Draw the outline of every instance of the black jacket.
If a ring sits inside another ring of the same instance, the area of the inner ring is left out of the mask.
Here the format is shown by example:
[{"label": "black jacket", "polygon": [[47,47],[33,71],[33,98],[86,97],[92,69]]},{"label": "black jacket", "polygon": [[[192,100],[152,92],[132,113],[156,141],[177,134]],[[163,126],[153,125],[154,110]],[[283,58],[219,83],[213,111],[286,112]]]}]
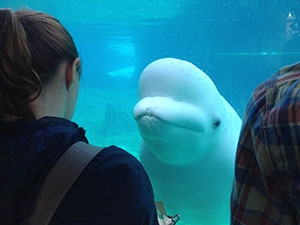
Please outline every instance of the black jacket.
[{"label": "black jacket", "polygon": [[[87,166],[68,192],[52,218],[50,225],[149,225],[158,225],[152,188],[147,174],[137,159],[125,151],[115,146],[111,146],[102,150]],[[49,171],[61,155],[74,143],[78,141],[87,141],[84,130],[71,121],[54,117],[46,117],[33,122],[0,122],[0,225],[18,225],[30,215],[33,203],[40,186]]]}]

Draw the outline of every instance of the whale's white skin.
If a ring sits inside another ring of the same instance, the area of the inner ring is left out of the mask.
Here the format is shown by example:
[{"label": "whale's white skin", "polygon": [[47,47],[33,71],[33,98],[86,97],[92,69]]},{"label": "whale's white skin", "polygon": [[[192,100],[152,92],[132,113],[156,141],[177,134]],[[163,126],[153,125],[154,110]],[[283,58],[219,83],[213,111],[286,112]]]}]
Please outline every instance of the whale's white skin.
[{"label": "whale's white skin", "polygon": [[155,61],[148,65],[141,74],[138,90],[140,99],[134,108],[133,113],[143,140],[140,152],[140,159],[150,177],[153,187],[156,201],[163,201],[169,214],[181,214],[181,224],[215,225],[229,224],[229,203],[233,174],[235,152],[241,126],[241,120],[237,113],[218,91],[211,79],[202,71],[189,62],[173,58],[164,58]]}]

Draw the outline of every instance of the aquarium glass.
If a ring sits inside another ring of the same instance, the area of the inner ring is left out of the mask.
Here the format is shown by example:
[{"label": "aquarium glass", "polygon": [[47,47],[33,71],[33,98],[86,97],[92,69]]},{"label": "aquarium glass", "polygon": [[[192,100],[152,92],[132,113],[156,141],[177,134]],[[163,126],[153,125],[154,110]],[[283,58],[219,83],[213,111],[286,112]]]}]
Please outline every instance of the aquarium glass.
[{"label": "aquarium glass", "polygon": [[45,12],[57,17],[73,36],[80,53],[83,67],[83,71],[79,99],[73,120],[86,129],[90,143],[101,146],[116,145],[125,149],[139,159],[139,152],[142,139],[133,116],[133,108],[138,101],[138,86],[139,78],[143,70],[148,64],[157,59],[167,57],[173,57],[189,61],[206,73],[214,83],[221,94],[236,111],[242,120],[248,101],[255,87],[285,65],[297,62],[300,55],[300,46],[297,23],[300,16],[299,1],[293,0],[139,0],[49,0],[45,1],[37,0],[0,0],[0,7],[8,7],[14,9],[33,9]]}]

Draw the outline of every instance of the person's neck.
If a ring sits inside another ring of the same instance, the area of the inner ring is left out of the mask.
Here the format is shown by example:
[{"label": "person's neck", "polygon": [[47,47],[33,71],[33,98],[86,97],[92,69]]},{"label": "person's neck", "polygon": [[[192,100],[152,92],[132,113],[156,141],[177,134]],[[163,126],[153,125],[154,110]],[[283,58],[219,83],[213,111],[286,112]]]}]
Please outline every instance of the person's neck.
[{"label": "person's neck", "polygon": [[30,106],[34,116],[35,116],[35,119],[39,119],[46,116],[59,117],[65,118],[65,104],[66,106],[65,99],[66,101],[65,96],[61,88],[58,87],[58,85],[51,85],[51,86],[44,88],[41,93],[35,100],[30,103]]}]

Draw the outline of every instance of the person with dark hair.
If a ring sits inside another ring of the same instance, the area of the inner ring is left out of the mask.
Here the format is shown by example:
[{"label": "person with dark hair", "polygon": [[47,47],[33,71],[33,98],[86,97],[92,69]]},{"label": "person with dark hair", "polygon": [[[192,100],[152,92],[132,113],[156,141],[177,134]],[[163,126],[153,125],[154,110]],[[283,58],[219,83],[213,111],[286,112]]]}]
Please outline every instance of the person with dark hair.
[{"label": "person with dark hair", "polygon": [[[58,20],[47,14],[31,10],[19,10],[14,12],[9,9],[0,9],[0,135],[0,225],[6,225],[27,224],[28,218],[32,217],[34,205],[38,201],[40,189],[49,173],[57,162],[70,146],[78,142],[88,142],[85,136],[85,131],[75,123],[71,121],[76,103],[81,74],[81,65],[77,49],[71,36]],[[66,193],[50,220],[50,225],[68,224],[97,225],[101,224],[110,225],[158,225],[158,221],[151,184],[144,169],[137,159],[124,150],[114,146],[104,148],[94,156]]]},{"label": "person with dark hair", "polygon": [[236,154],[234,183],[231,198],[231,225],[240,225],[244,224],[251,225],[291,225],[300,223],[300,62],[292,65],[284,67],[256,88],[247,106]]}]

